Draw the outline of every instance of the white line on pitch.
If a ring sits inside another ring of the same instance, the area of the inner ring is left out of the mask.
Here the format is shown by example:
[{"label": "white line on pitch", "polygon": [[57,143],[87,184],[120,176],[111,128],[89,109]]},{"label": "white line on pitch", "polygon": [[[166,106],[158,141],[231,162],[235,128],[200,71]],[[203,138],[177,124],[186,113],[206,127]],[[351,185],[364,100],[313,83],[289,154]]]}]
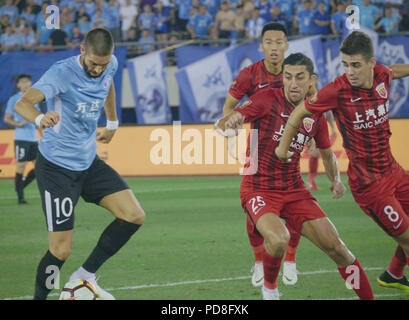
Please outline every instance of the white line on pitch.
[{"label": "white line on pitch", "polygon": [[[176,282],[160,284],[148,284],[142,285],[121,287],[115,288],[107,288],[106,291],[134,290],[143,289],[147,288],[168,287],[183,285],[187,285],[196,284],[217,282],[234,281],[248,279],[252,276],[239,276],[235,277],[212,279],[195,280]],[[331,273],[337,273],[337,270],[314,270],[316,271],[299,272],[298,275],[313,275]],[[32,296],[20,296],[22,297],[3,298],[3,300],[19,300],[32,299]],[[381,267],[368,267],[363,269],[366,271],[377,271],[385,269]],[[394,295],[377,295],[379,297],[396,296]],[[58,296],[60,293],[53,293],[48,296]],[[347,298],[333,298],[336,299],[354,299],[349,297]],[[396,294],[397,297],[401,294]]]}]

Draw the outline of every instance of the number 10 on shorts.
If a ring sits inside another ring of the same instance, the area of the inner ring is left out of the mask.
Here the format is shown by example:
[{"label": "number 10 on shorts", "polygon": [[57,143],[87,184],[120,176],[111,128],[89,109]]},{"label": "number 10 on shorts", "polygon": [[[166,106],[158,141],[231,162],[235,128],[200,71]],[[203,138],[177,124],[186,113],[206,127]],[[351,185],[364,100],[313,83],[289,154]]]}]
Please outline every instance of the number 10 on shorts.
[{"label": "number 10 on shorts", "polygon": [[[53,221],[55,218],[55,225],[59,225],[69,220],[73,212],[73,208],[74,208],[72,199],[70,197],[66,197],[62,199],[58,197],[52,200],[51,193],[45,190],[45,200],[47,220],[49,231],[53,231]],[[52,213],[55,212],[55,215]]]}]

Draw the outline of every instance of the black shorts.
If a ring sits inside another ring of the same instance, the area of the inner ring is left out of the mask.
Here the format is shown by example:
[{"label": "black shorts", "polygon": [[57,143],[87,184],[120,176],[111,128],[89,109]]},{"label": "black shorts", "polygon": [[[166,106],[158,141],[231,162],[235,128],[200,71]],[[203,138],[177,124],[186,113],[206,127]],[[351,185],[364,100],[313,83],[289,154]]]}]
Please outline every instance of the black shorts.
[{"label": "black shorts", "polygon": [[31,161],[35,160],[38,152],[38,143],[36,142],[19,140],[15,140],[14,142],[15,158],[17,162],[22,162]]},{"label": "black shorts", "polygon": [[72,230],[74,226],[74,209],[78,201],[80,196],[87,202],[98,204],[105,196],[122,190],[129,189],[129,187],[122,177],[112,168],[97,156],[89,168],[83,171],[72,171],[54,164],[46,159],[40,152],[38,152],[35,170],[37,183],[41,194],[43,210],[45,214],[48,231],[63,231]]}]

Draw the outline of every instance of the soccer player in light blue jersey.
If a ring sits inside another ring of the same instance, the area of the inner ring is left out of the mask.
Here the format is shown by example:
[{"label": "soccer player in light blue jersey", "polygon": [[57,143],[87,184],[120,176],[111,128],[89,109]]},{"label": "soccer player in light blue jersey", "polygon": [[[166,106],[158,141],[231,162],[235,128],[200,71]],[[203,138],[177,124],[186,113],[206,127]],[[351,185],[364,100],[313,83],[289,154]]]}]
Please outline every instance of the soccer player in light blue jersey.
[{"label": "soccer player in light blue jersey", "polygon": [[[16,85],[19,90],[19,92],[15,94],[8,100],[4,118],[4,122],[15,127],[14,138],[14,145],[16,164],[15,186],[15,190],[17,193],[19,204],[28,204],[24,198],[24,188],[32,182],[35,178],[35,173],[34,169],[30,170],[26,177],[23,177],[27,162],[32,161],[35,163],[38,149],[38,140],[35,125],[25,120],[18,114],[14,111],[14,107],[17,101],[25,94],[32,84],[31,76],[27,74],[22,74],[17,77]],[[35,106],[40,111],[39,105],[37,103]]]},{"label": "soccer player in light blue jersey", "polygon": [[[81,47],[81,54],[55,63],[49,69],[16,104],[15,110],[27,120],[45,128],[43,136],[40,142],[36,166],[36,174],[47,224],[49,239],[49,249],[39,263],[36,278],[34,299],[45,299],[54,286],[50,273],[50,266],[57,267],[59,271],[70,254],[73,236],[74,218],[74,208],[80,196],[87,202],[92,202],[108,210],[115,216],[115,220],[104,230],[95,248],[82,266],[72,274],[70,280],[81,279],[91,282],[98,290],[102,299],[115,299],[112,295],[98,286],[95,277],[95,273],[105,261],[116,253],[140,227],[146,215],[129,187],[119,174],[96,155],[97,146],[95,140],[108,144],[112,139],[118,126],[113,78],[118,64],[113,52],[114,47],[112,35],[107,29],[96,28],[89,31]],[[43,115],[32,106],[45,99],[53,108]],[[97,123],[103,107],[107,117],[107,126],[97,134]]]}]

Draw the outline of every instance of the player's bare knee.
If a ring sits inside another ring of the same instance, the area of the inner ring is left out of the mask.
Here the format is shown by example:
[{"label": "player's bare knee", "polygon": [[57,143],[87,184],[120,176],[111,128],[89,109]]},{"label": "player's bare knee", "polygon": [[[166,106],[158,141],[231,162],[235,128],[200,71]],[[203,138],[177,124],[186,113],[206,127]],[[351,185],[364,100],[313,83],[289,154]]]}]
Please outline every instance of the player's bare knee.
[{"label": "player's bare knee", "polygon": [[71,247],[67,246],[52,246],[51,248],[50,246],[50,251],[54,256],[60,260],[64,261],[67,260],[71,253]]},{"label": "player's bare knee", "polygon": [[284,253],[289,242],[290,238],[290,236],[288,232],[284,232],[279,234],[273,232],[269,232],[265,235],[264,239],[266,243],[265,245],[266,247],[267,253],[276,255],[277,254]]},{"label": "player's bare knee", "polygon": [[132,223],[141,225],[144,222],[146,215],[144,211],[141,207],[137,206],[131,206],[133,207],[126,208],[123,213],[124,219],[126,221]]},{"label": "player's bare knee", "polygon": [[331,243],[326,249],[327,254],[339,265],[349,265],[349,264],[353,263],[354,257],[350,252],[343,242],[340,240],[336,240]]}]

